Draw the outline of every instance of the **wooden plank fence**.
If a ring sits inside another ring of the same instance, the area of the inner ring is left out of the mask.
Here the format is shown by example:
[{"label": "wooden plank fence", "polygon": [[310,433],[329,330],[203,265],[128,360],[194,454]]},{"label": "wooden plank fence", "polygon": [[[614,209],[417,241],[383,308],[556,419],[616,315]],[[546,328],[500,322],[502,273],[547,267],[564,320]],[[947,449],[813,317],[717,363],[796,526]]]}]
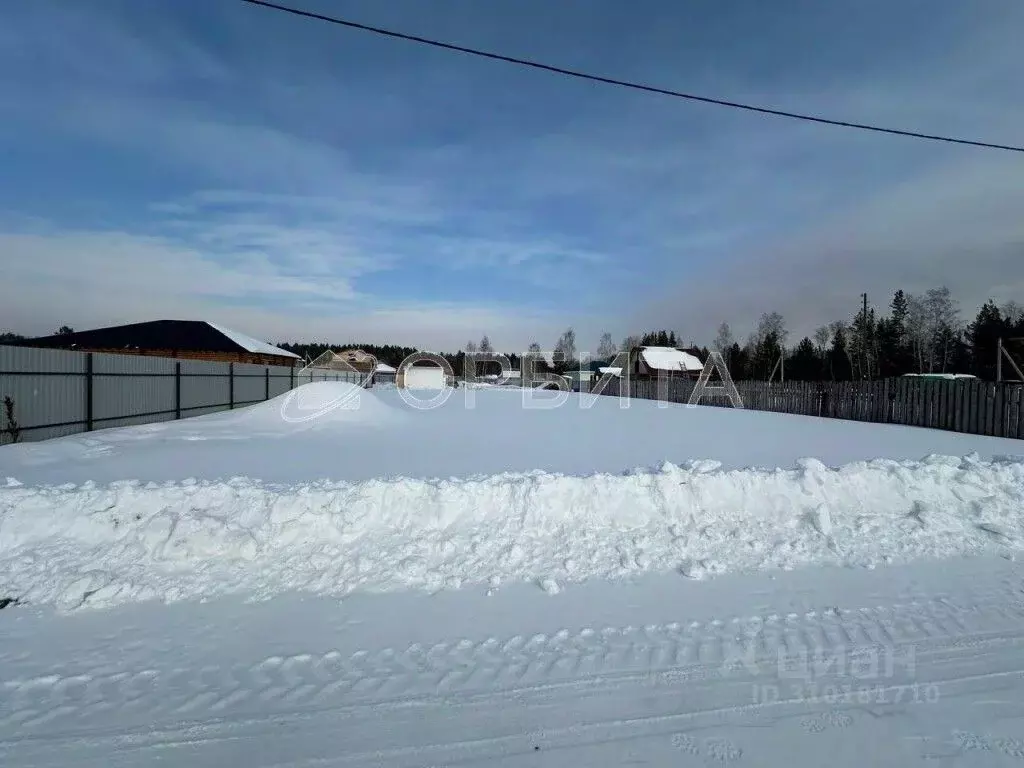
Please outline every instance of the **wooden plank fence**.
[{"label": "wooden plank fence", "polygon": [[[970,379],[951,380],[902,377],[882,380],[845,382],[799,382],[771,383],[760,381],[737,381],[736,386],[746,408],[753,410],[930,428],[981,435],[1024,439],[1024,385],[1017,383],[999,383]],[[643,399],[660,399],[680,403],[688,402],[695,386],[693,380],[673,379],[659,382],[651,379],[634,380],[630,381],[630,396]],[[703,405],[731,407],[729,400],[721,394],[708,392],[702,400]],[[604,395],[617,396],[621,380],[604,390]]]}]

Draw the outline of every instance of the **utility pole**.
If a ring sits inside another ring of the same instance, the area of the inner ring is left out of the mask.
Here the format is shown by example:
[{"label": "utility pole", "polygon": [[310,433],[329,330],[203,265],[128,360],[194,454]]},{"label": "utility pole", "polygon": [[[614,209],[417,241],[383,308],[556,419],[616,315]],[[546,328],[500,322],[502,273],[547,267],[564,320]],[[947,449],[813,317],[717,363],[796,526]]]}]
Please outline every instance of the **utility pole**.
[{"label": "utility pole", "polygon": [[868,349],[868,295],[866,292],[861,294],[863,302],[861,337],[864,370],[862,372],[862,378],[870,378],[870,357]]}]

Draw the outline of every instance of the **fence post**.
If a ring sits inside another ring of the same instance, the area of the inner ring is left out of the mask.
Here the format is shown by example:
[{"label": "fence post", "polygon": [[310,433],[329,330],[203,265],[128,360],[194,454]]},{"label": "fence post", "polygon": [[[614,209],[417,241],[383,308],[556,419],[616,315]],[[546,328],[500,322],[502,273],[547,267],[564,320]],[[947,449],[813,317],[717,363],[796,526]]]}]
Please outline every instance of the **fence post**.
[{"label": "fence post", "polygon": [[270,400],[270,380],[269,365],[265,369],[265,400]]},{"label": "fence post", "polygon": [[175,419],[181,419],[181,365],[180,361],[175,363]]},{"label": "fence post", "polygon": [[289,390],[295,389],[295,371],[294,364],[290,367],[289,382]]},{"label": "fence post", "polygon": [[94,428],[94,353],[88,352],[86,358],[86,392],[85,396],[86,404],[86,431],[92,431]]},{"label": "fence post", "polygon": [[229,409],[234,409],[234,363],[229,361]]}]

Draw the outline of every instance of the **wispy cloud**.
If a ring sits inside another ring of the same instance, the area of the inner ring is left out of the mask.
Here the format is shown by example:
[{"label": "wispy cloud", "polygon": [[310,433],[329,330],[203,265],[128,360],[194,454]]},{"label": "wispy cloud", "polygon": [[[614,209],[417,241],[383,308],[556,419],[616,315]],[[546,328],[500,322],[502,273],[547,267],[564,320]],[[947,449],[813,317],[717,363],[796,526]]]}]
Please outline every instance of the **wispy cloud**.
[{"label": "wispy cloud", "polygon": [[[453,347],[486,333],[513,346],[548,340],[572,323],[586,346],[604,329],[621,336],[639,327],[673,327],[693,340],[709,339],[717,322],[750,323],[762,310],[782,310],[797,332],[846,313],[855,296],[948,283],[966,304],[1023,291],[1014,269],[1021,244],[1019,159],[800,124],[580,83],[338,31],[234,5],[184,0],[157,10],[114,0],[100,8],[38,2],[13,7],[0,30],[0,70],[24,74],[0,79],[0,146],[11,181],[0,193],[0,252],[12,265],[0,290],[9,324],[29,332],[52,330],[54,307],[63,307],[60,321],[82,326],[162,315],[211,317],[270,337],[322,333]],[[980,0],[966,8],[952,0],[903,7],[873,0],[845,9],[805,3],[743,4],[730,11],[649,1],[627,12],[615,3],[597,2],[585,17],[549,3],[495,3],[484,15],[472,3],[429,12],[416,3],[352,5],[360,18],[604,72],[737,99],[917,129],[1017,142],[1024,124],[1018,97],[1024,5]]]}]

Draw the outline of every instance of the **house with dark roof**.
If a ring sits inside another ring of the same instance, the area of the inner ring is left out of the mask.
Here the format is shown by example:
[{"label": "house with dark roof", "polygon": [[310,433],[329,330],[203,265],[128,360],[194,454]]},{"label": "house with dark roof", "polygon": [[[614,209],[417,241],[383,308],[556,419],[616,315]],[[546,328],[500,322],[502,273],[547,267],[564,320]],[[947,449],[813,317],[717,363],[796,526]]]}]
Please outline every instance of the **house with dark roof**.
[{"label": "house with dark roof", "polygon": [[79,351],[155,356],[185,359],[247,363],[293,367],[302,360],[298,355],[212,322],[184,320],[157,320],[29,339],[18,342],[18,346],[64,349]]}]

